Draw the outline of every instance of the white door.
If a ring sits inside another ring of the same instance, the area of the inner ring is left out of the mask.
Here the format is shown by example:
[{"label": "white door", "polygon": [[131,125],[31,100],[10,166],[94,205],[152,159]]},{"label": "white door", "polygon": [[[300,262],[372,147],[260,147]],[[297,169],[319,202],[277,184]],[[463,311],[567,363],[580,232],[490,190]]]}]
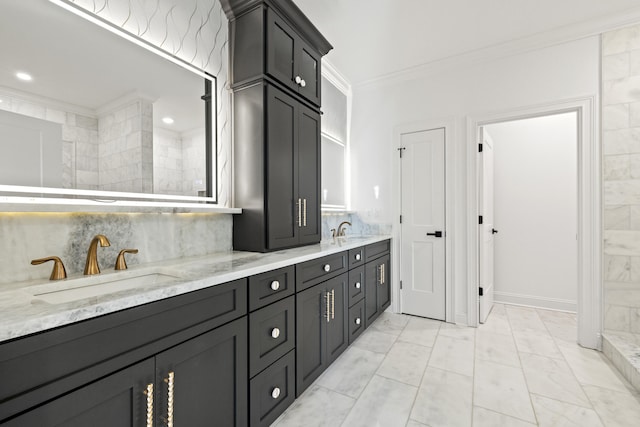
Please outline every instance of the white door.
[{"label": "white door", "polygon": [[442,128],[401,134],[401,251],[400,256],[401,272],[401,312],[445,321],[445,164],[445,130]]},{"label": "white door", "polygon": [[479,130],[479,138],[482,143],[482,150],[479,154],[479,175],[480,179],[479,198],[479,214],[482,218],[482,222],[479,226],[479,295],[479,323],[485,323],[493,305],[494,279],[494,236],[497,232],[494,228],[494,199],[493,195],[494,183],[494,157],[493,150],[494,146],[490,136],[482,126]]}]

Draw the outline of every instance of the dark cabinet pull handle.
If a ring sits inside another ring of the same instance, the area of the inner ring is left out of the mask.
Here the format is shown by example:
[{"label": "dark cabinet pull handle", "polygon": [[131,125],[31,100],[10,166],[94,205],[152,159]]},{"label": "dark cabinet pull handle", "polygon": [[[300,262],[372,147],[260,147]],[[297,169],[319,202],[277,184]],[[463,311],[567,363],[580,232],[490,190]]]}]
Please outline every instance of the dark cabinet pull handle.
[{"label": "dark cabinet pull handle", "polygon": [[498,232],[499,231],[493,228],[492,229],[492,234],[497,234]]},{"label": "dark cabinet pull handle", "polygon": [[427,236],[435,236],[437,238],[441,238],[443,234],[442,231],[437,231],[434,233],[426,233]]}]

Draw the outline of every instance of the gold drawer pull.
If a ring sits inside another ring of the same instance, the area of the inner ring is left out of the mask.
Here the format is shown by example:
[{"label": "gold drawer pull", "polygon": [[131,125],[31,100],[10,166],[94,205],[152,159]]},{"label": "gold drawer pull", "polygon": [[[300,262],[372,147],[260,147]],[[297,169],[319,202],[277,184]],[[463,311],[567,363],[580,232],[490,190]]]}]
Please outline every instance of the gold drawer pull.
[{"label": "gold drawer pull", "polygon": [[146,414],[146,427],[153,427],[153,410],[154,412],[153,403],[154,396],[153,389],[153,383],[149,383],[143,392],[146,396],[147,411]]},{"label": "gold drawer pull", "polygon": [[167,427],[174,427],[174,398],[175,376],[175,372],[168,372],[168,378],[164,379],[165,383],[169,384],[168,385],[167,400],[167,416],[166,421]]}]

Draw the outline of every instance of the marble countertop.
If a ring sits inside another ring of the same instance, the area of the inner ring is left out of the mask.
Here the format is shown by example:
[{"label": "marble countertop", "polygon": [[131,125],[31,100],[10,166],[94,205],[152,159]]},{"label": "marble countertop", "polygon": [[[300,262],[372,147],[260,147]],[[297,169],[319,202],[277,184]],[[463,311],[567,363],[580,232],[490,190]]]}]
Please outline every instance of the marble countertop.
[{"label": "marble countertop", "polygon": [[124,286],[119,290],[95,296],[84,297],[67,302],[46,302],[47,296],[58,290],[70,287],[85,287],[87,278],[80,275],[56,282],[45,280],[23,282],[2,286],[0,293],[0,342],[144,304],[257,274],[388,239],[388,235],[375,236],[352,236],[327,240],[318,244],[267,253],[241,252],[237,251],[213,254],[201,257],[185,258],[135,266],[123,272],[105,271],[98,276],[90,276],[93,281],[125,283],[139,277],[160,274],[165,281],[161,283],[152,283],[128,288]]}]

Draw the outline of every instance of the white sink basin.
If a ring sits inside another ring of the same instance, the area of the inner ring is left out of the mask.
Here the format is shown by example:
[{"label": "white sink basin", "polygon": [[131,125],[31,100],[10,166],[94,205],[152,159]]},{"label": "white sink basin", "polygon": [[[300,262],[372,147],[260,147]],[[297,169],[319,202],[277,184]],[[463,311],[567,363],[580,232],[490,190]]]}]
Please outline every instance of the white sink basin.
[{"label": "white sink basin", "polygon": [[48,303],[57,304],[70,302],[88,298],[95,297],[131,289],[170,282],[179,279],[178,277],[166,274],[145,272],[131,277],[113,276],[94,276],[68,280],[54,284],[40,285],[24,289],[35,297]]}]

